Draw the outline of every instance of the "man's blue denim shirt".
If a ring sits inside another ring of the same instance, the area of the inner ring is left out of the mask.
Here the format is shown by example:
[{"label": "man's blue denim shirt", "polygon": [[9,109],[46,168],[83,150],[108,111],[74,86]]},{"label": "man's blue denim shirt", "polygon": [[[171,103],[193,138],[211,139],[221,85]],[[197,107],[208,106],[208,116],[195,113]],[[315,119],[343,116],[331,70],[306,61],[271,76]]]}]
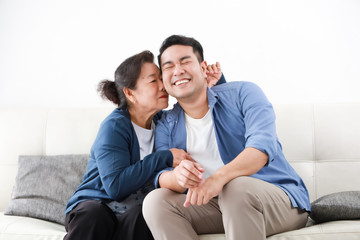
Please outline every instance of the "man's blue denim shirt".
[{"label": "man's blue denim shirt", "polygon": [[[293,206],[310,211],[310,202],[308,192],[304,183],[300,177],[290,165],[285,158],[282,151],[282,147],[277,137],[275,123],[275,114],[272,105],[268,100],[262,90],[254,83],[242,81],[244,82],[230,82],[215,86],[207,91],[208,102],[212,117],[218,146],[222,161],[226,164],[232,160],[247,147],[253,147],[267,154],[268,156],[268,162],[261,170],[250,176],[273,184],[279,187],[285,191],[289,197]],[[155,147],[156,151],[177,148],[186,150],[186,132],[184,116],[184,111],[177,102],[172,110],[164,113],[156,128],[155,141]],[[161,173],[171,169],[165,169],[157,174],[154,184],[158,187],[158,179]]]}]

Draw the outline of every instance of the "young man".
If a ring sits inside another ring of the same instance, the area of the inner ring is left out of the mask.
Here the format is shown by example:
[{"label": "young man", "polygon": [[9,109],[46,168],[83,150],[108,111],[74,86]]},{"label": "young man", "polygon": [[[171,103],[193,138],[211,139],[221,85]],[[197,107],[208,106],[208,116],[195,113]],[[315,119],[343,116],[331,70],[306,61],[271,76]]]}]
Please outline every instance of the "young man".
[{"label": "young man", "polygon": [[215,233],[225,233],[227,239],[249,239],[253,240],[264,239],[269,235],[305,227],[310,206],[308,192],[302,180],[285,159],[275,129],[275,116],[272,106],[258,86],[249,82],[230,82],[208,89],[206,85],[206,63],[203,58],[203,48],[197,40],[174,34],[165,40],[160,49],[159,62],[166,91],[179,101],[170,112],[165,113],[157,127],[155,144],[156,150],[178,148],[186,150],[197,162],[183,160],[180,165],[174,169],[166,169],[158,174],[157,182],[161,188],[155,190],[146,197],[143,207],[144,217],[155,239],[169,239],[173,240],[198,239],[198,234]]}]

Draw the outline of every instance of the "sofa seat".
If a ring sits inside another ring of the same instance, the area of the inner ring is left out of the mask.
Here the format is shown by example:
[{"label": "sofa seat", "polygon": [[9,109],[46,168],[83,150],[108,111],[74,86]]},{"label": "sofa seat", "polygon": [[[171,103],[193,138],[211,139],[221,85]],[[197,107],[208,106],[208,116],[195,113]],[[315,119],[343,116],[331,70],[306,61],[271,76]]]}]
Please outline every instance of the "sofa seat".
[{"label": "sofa seat", "polygon": [[0,211],[0,240],[62,240],[66,233],[65,229],[63,225],[43,220],[27,217],[23,217],[4,215],[4,213]]},{"label": "sofa seat", "polygon": [[[269,240],[326,240],[360,240],[360,223],[359,219],[354,221],[335,221],[314,225],[298,230],[286,232],[279,234],[274,235],[267,238]],[[213,234],[211,235],[203,235],[199,238],[202,240],[225,240],[224,234]]]},{"label": "sofa seat", "polygon": [[333,221],[320,224],[312,225],[298,230],[286,232],[285,233],[277,234],[267,238],[267,239],[272,240],[300,240],[298,239],[317,240],[351,240],[360,239],[360,220],[350,220],[352,221],[346,220],[348,221]]},{"label": "sofa seat", "polygon": [[[0,240],[62,240],[66,232],[65,231],[64,226],[54,223],[33,218],[12,216],[5,215],[1,211],[0,218]],[[311,225],[305,228],[298,230],[286,232],[269,237],[266,239],[273,240],[295,240],[299,239],[314,240],[324,239],[329,240],[360,240],[360,220],[355,220],[353,221],[334,221],[315,225]],[[210,235],[201,235],[199,240],[225,240],[224,234],[212,234]]]}]

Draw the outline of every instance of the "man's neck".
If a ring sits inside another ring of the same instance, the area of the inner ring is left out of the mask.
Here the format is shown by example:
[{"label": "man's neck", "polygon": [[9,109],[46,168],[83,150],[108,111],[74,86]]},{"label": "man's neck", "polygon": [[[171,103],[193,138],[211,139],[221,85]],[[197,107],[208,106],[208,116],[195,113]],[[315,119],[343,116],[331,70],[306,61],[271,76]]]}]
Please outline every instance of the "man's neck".
[{"label": "man's neck", "polygon": [[205,90],[201,92],[202,93],[190,99],[178,99],[178,101],[181,106],[186,114],[193,118],[198,119],[202,118],[205,116],[209,109],[208,101],[207,96],[207,88],[205,88]]}]

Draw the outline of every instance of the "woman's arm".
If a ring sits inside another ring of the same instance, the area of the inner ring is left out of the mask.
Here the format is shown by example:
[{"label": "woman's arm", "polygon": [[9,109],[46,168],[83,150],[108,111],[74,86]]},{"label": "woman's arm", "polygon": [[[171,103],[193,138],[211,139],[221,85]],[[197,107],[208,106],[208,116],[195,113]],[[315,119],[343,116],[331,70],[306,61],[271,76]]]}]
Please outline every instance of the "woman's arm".
[{"label": "woman's arm", "polygon": [[219,62],[216,62],[216,64],[213,64],[207,65],[206,74],[207,74],[207,78],[206,78],[208,85],[210,88],[216,85],[219,85],[227,82],[222,72],[221,71],[221,67]]},{"label": "woman's arm", "polygon": [[170,150],[159,151],[147,156],[140,162],[139,147],[135,144],[136,135],[130,126],[131,122],[124,118],[112,118],[103,123],[100,129],[96,140],[94,144],[93,149],[101,180],[108,195],[115,200],[120,200],[140,188],[157,172],[164,168],[172,166],[173,162],[173,156]]}]

